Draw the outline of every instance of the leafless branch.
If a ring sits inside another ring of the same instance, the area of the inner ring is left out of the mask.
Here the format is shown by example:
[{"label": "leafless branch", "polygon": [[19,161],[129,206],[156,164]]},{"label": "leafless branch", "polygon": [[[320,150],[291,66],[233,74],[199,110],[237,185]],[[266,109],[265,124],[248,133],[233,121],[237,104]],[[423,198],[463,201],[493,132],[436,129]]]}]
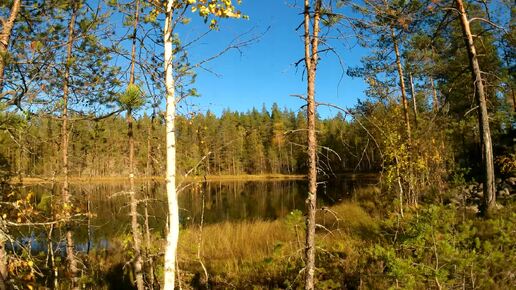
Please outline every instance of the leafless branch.
[{"label": "leafless branch", "polygon": [[508,34],[508,31],[503,27],[487,19],[479,17],[475,17],[470,19],[469,18],[469,23],[472,23],[474,21],[480,21],[488,24],[496,28],[501,30],[506,34]]}]

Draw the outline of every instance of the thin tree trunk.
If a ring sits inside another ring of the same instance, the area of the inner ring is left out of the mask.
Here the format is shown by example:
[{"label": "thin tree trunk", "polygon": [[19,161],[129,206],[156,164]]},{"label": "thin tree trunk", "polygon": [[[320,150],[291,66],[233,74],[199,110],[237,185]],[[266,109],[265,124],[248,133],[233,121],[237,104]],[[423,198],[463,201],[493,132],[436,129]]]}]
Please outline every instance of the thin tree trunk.
[{"label": "thin tree trunk", "polygon": [[[399,189],[399,198],[400,208],[399,206],[400,211],[400,215],[403,219],[404,216],[403,207],[403,197],[404,193],[402,184],[401,180],[401,176],[399,168],[399,165],[398,165],[396,166],[397,174],[397,178]],[[397,158],[396,159],[396,163],[398,163],[399,164]]]},{"label": "thin tree trunk", "polygon": [[146,173],[147,177],[153,177],[155,172],[153,169],[154,164],[152,159],[153,151],[153,147],[152,141],[153,143],[154,125],[154,118],[155,114],[153,111],[150,122],[151,122],[147,129],[147,147],[146,168]]},{"label": "thin tree trunk", "polygon": [[317,160],[316,115],[315,92],[315,83],[317,63],[318,59],[319,27],[321,4],[321,0],[316,0],[313,18],[313,35],[310,37],[310,22],[311,18],[310,11],[310,0],[305,0],[304,5],[304,37],[305,63],[307,71],[307,126],[308,130],[307,134],[308,142],[308,197],[306,201],[307,210],[306,227],[305,256],[305,289],[314,289],[315,257],[315,236],[317,201]]},{"label": "thin tree trunk", "polygon": [[[143,278],[143,265],[141,253],[141,240],[142,240],[138,218],[138,201],[136,195],[134,177],[135,170],[134,169],[134,141],[133,124],[132,109],[128,107],[127,112],[128,138],[129,156],[129,183],[131,225],[133,241],[133,247],[134,253],[133,266],[137,289],[142,290],[145,288]],[[136,5],[135,9],[132,40],[131,59],[129,86],[134,85],[135,79],[136,46],[137,31],[139,12],[139,0],[136,0]]]},{"label": "thin tree trunk", "polygon": [[175,179],[176,175],[176,156],[175,133],[175,111],[176,107],[175,92],[173,73],[173,52],[172,25],[174,0],[168,0],[166,4],[164,35],[164,55],[165,75],[166,97],[166,155],[167,159],[166,166],[166,186],[168,205],[168,215],[169,223],[165,256],[164,271],[164,290],[173,290],[175,281],[176,269],[176,254],[179,235],[179,213]]},{"label": "thin tree trunk", "polygon": [[[391,36],[394,48],[395,55],[400,87],[402,99],[402,105],[406,129],[407,139],[408,148],[409,148],[408,152],[410,155],[410,149],[412,146],[412,136],[409,116],[409,112],[404,75],[399,47],[398,40],[395,34],[395,31],[392,25],[390,27],[391,32]],[[415,194],[412,189],[413,184],[412,179],[413,174],[412,172],[411,159],[409,154],[408,159],[408,189],[406,193],[407,197],[409,197],[413,194]],[[401,202],[400,206],[402,207],[403,203]],[[410,200],[409,198],[406,199]]]},{"label": "thin tree trunk", "polygon": [[[147,267],[147,272],[148,278],[147,276],[149,287],[150,289],[154,289],[154,270],[153,259],[151,255],[151,239],[149,222],[148,203],[149,196],[147,193],[145,197],[144,208],[144,216],[145,238],[145,245],[146,251],[145,251]],[[155,181],[149,181],[152,183],[152,187],[156,187]]]},{"label": "thin tree trunk", "polygon": [[[69,88],[70,68],[73,56],[72,57],[72,52],[74,40],[74,28],[78,9],[76,4],[72,4],[72,14],[69,22],[68,31],[67,50],[66,55],[64,76],[63,85],[63,94],[62,103],[63,107],[62,112],[62,143],[63,181],[62,194],[63,212],[66,219],[69,219],[72,211],[71,209],[72,205],[70,201],[69,185],[68,158],[68,139],[69,135],[68,128],[68,102]],[[74,244],[72,227],[70,221],[66,221],[66,255],[69,275],[71,279],[73,289],[79,289],[77,273],[78,274],[77,262],[74,252]]]},{"label": "thin tree trunk", "polygon": [[7,288],[8,275],[7,266],[7,254],[5,249],[5,245],[8,240],[7,233],[7,228],[2,217],[0,217],[0,290],[6,290]]},{"label": "thin tree trunk", "polygon": [[418,116],[417,101],[416,96],[413,79],[412,73],[409,73],[409,79],[411,92],[411,96],[413,105],[414,117],[414,124],[417,131],[418,123]]},{"label": "thin tree trunk", "polygon": [[402,100],[402,104],[404,116],[404,120],[406,125],[406,129],[408,141],[409,144],[411,144],[411,130],[408,110],[408,105],[406,93],[406,89],[402,66],[401,62],[401,58],[398,45],[398,41],[395,34],[393,26],[390,27],[392,40],[393,42],[396,59],[396,63],[398,72],[399,80],[399,84],[401,92]]},{"label": "thin tree trunk", "polygon": [[431,76],[430,78],[430,82],[432,91],[433,101],[433,111],[436,112],[439,110],[439,106],[440,106],[437,94],[437,91],[435,87],[434,80]]},{"label": "thin tree trunk", "polygon": [[[58,289],[58,269],[55,262],[55,257],[52,237],[54,228],[54,225],[51,225],[47,234],[47,266],[50,270],[50,276],[49,278],[53,280],[54,289]],[[54,202],[55,184],[56,186],[55,179],[55,171],[52,177],[51,195],[50,197],[51,199],[49,204],[50,206],[50,216],[55,217],[54,206]]]},{"label": "thin tree trunk", "polygon": [[4,84],[4,73],[6,64],[7,56],[8,49],[13,27],[17,17],[21,8],[21,0],[14,0],[9,17],[4,23],[0,37],[0,92],[4,91],[3,90]]},{"label": "thin tree trunk", "polygon": [[130,108],[127,113],[128,132],[129,146],[129,168],[130,204],[131,226],[133,240],[134,260],[133,259],[134,272],[136,280],[136,285],[138,290],[143,290],[144,288],[142,265],[143,264],[141,254],[141,235],[140,228],[138,220],[138,208],[137,210],[138,201],[136,195],[134,180],[134,146],[133,125],[131,112]]},{"label": "thin tree trunk", "polygon": [[487,106],[487,100],[482,79],[481,72],[478,61],[472,34],[470,28],[469,21],[462,0],[456,0],[457,8],[460,14],[460,19],[464,37],[468,53],[471,71],[475,89],[475,94],[479,108],[478,112],[480,136],[483,155],[484,179],[484,184],[483,188],[484,198],[483,215],[488,216],[494,208],[496,202],[495,187],[495,179],[493,153]]},{"label": "thin tree trunk", "polygon": [[201,215],[200,220],[199,231],[197,247],[197,258],[203,270],[205,277],[204,285],[205,284],[207,289],[209,289],[209,277],[207,269],[205,266],[201,256],[201,249],[203,240],[202,239],[204,221],[205,203],[205,197],[206,193],[207,185],[206,175],[204,175],[204,180],[202,186],[201,192],[202,200]]},{"label": "thin tree trunk", "polygon": [[22,132],[21,130],[17,130],[18,135],[17,133],[18,146],[19,150],[18,149],[17,168],[17,173],[20,185],[21,184],[23,183],[23,178],[24,168],[23,163],[24,165],[23,158],[24,160],[25,145],[22,139]]},{"label": "thin tree trunk", "polygon": [[50,276],[49,278],[53,280],[52,285],[54,286],[54,290],[58,288],[58,272],[57,268],[55,264],[55,260],[53,246],[52,235],[54,227],[54,225],[51,225],[48,232],[47,233],[47,253],[48,251],[47,266],[50,271]]},{"label": "thin tree trunk", "polygon": [[92,221],[91,214],[91,192],[88,190],[86,194],[87,196],[87,235],[88,237],[86,254],[89,255],[92,245],[93,233],[92,228],[92,224],[91,219]]},{"label": "thin tree trunk", "polygon": [[[149,223],[148,202],[150,196],[149,194],[149,190],[155,191],[156,182],[155,182],[153,177],[148,183],[147,189],[145,193],[144,210],[145,249],[144,255],[147,266],[148,283],[150,287],[150,289],[154,289],[154,274],[153,259],[151,255],[151,239]],[[153,136],[154,132],[154,125],[155,111],[151,118],[151,124],[148,129],[147,144],[147,176],[154,176],[156,170],[154,170],[154,164],[152,158],[152,152],[153,152],[151,136]]]}]

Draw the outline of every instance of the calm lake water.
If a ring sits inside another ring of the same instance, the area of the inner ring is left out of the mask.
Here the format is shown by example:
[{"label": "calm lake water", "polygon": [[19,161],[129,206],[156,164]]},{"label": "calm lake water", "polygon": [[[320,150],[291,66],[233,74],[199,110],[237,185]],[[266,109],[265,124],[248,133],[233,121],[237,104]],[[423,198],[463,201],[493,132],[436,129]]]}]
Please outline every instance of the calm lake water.
[{"label": "calm lake water", "polygon": [[[233,181],[197,183],[191,183],[186,185],[179,195],[180,215],[182,226],[199,225],[204,203],[204,223],[215,223],[227,221],[258,220],[273,220],[283,217],[293,210],[298,209],[304,211],[307,188],[307,181],[291,180],[275,181]],[[74,198],[74,205],[81,207],[84,212],[88,209],[93,215],[89,221],[86,217],[76,225],[75,236],[78,248],[87,247],[88,239],[92,247],[106,247],[106,241],[129,232],[130,224],[128,197],[125,191],[129,190],[126,183],[104,183],[102,184],[72,184],[70,190]],[[141,182],[137,184],[138,197],[147,201],[150,225],[154,231],[163,233],[166,221],[166,200],[164,183]],[[330,205],[351,197],[354,189],[376,183],[374,179],[354,178],[345,178],[338,180],[320,184],[318,190],[319,205]],[[60,190],[58,186],[44,185],[27,186],[24,191],[34,191],[36,204],[49,199],[51,191],[56,197],[60,197]],[[139,205],[139,212],[143,215],[144,201]],[[29,234],[37,241],[36,233]]]}]

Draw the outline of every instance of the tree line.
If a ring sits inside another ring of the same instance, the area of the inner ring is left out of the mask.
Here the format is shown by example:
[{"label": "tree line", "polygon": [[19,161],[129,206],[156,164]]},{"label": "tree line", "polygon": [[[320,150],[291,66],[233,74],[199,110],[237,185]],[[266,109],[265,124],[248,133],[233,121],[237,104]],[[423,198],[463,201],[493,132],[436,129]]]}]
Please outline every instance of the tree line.
[{"label": "tree line", "polygon": [[[304,174],[306,170],[306,118],[304,112],[281,109],[274,103],[270,110],[264,107],[260,110],[255,109],[242,113],[224,110],[219,117],[209,111],[205,113],[201,112],[177,116],[178,162],[178,172],[183,174],[192,168],[206,155],[206,160],[196,173],[201,175],[282,174]],[[127,122],[124,116],[113,116],[100,120],[83,120],[75,122],[70,131],[69,171],[71,176],[84,177],[115,176],[124,176],[128,174]],[[36,116],[26,120],[19,118],[19,127],[10,131],[1,132],[1,150],[4,174],[16,177],[35,177],[50,178],[58,176],[61,169],[59,149],[61,122],[57,120]],[[381,159],[373,146],[368,147],[364,153],[363,144],[367,139],[360,136],[360,128],[354,128],[352,122],[339,113],[334,117],[321,119],[318,128],[324,153],[325,164],[328,174],[337,174],[347,171],[372,172],[380,169]],[[144,114],[134,120],[135,162],[136,176],[150,176],[162,174],[165,162],[164,137],[164,121],[161,115],[155,116]]]}]

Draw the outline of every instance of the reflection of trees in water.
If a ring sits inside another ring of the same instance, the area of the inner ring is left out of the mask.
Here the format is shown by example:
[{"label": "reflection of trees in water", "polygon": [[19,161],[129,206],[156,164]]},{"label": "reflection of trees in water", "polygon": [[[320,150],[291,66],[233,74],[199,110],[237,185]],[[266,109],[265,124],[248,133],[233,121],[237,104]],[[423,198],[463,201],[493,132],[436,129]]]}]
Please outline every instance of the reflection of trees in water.
[{"label": "reflection of trees in water", "polygon": [[[286,181],[269,182],[257,181],[250,182],[214,182],[208,183],[205,204],[205,212],[204,219],[206,223],[213,223],[225,220],[233,221],[240,220],[269,219],[274,219],[283,216],[292,209],[302,207],[304,198],[294,194],[299,191],[296,188],[298,182]],[[189,219],[189,223],[197,223],[200,218],[202,207],[202,192],[194,190],[180,196],[180,204],[188,209]],[[293,200],[291,204],[284,201]]]},{"label": "reflection of trees in water", "polygon": [[[130,235],[129,196],[125,194],[126,186],[122,183],[106,183],[100,184],[84,183],[71,185],[74,207],[86,214],[88,206],[92,214],[89,221],[86,215],[74,221],[76,248],[85,261],[93,264],[97,260],[110,261],[111,269],[105,269],[105,273],[119,275],[120,262],[130,259],[124,249],[130,245]],[[204,223],[208,224],[223,221],[255,220],[260,219],[272,220],[283,217],[295,209],[303,209],[307,191],[306,181],[240,181],[238,182],[208,182],[204,188],[205,202]],[[164,237],[166,218],[165,185],[160,183],[145,182],[136,185],[141,197],[149,196],[148,206],[150,227],[155,235]],[[179,195],[182,223],[185,226],[199,225],[202,208],[203,188],[202,183],[193,184]],[[331,204],[341,199],[349,198],[353,189],[369,182],[349,179],[333,181],[321,184],[319,206]],[[32,227],[26,229],[18,227],[15,237],[20,241],[25,240],[25,244],[29,243],[34,255],[38,252],[47,252],[47,234],[43,228]],[[20,188],[21,195],[30,192],[34,192],[33,203],[44,211],[45,199],[49,196],[60,197],[61,186],[57,183],[53,185],[43,184]],[[53,247],[57,257],[65,253],[65,244],[61,242],[63,231],[57,228],[52,234]],[[48,211],[42,213],[50,219],[52,215]],[[143,202],[138,209],[143,214]],[[89,249],[93,250],[87,258],[85,256]]]},{"label": "reflection of trees in water", "polygon": [[[226,182],[208,182],[206,186],[204,222],[208,224],[223,221],[255,220],[260,219],[272,220],[285,216],[294,209],[304,209],[307,187],[306,181],[292,181],[248,181]],[[89,239],[92,247],[106,248],[111,240],[118,237],[123,237],[130,233],[129,198],[125,191],[125,183],[109,183],[99,184],[87,183],[85,184],[73,184],[71,188],[76,206],[85,214],[87,207],[87,200],[90,199],[91,221],[91,230],[88,234],[87,218],[78,219],[75,225],[76,231],[77,246],[81,249],[86,249]],[[138,183],[136,189],[140,192],[140,196],[149,196],[148,210],[150,228],[156,233],[162,235],[165,227],[166,219],[165,184],[161,183]],[[202,183],[190,185],[179,197],[181,222],[184,226],[195,225],[199,224],[202,210]],[[343,199],[349,198],[354,188],[370,183],[362,180],[345,179],[331,181],[320,185],[320,205],[330,205]],[[35,195],[35,202],[40,203],[52,190],[58,197],[60,186],[51,187],[44,185],[36,185],[23,189],[33,191]],[[143,213],[143,205],[138,209]]]}]

